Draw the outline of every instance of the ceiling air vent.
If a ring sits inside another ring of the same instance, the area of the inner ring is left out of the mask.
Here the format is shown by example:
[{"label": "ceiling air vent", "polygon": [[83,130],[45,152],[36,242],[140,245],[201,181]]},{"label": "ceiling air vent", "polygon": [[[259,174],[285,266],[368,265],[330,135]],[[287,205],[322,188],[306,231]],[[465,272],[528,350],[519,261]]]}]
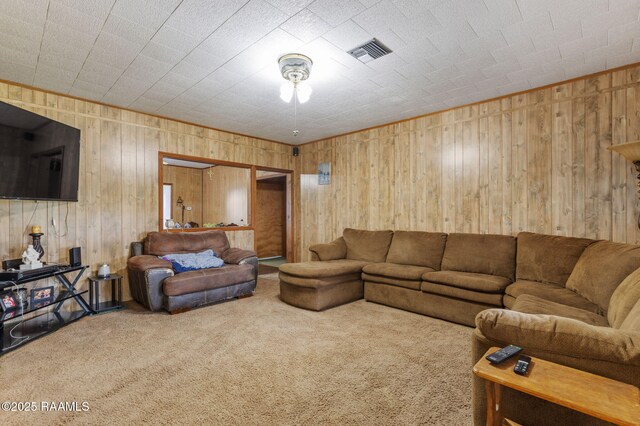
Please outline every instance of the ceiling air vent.
[{"label": "ceiling air vent", "polygon": [[378,40],[375,38],[367,42],[362,45],[348,51],[348,53],[357,59],[364,63],[367,63],[378,58],[388,54],[392,52],[392,51]]}]

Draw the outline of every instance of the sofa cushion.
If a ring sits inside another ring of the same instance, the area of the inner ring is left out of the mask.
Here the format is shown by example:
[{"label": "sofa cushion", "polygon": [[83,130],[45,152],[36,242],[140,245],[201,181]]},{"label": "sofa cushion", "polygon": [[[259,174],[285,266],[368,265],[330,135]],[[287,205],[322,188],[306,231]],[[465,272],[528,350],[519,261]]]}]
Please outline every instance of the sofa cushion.
[{"label": "sofa cushion", "polygon": [[611,296],[615,290],[626,277],[640,266],[640,246],[606,241],[598,241],[585,248],[567,282],[566,287],[576,292],[588,300],[598,305],[602,312],[607,312]]},{"label": "sofa cushion", "polygon": [[207,249],[211,249],[219,256],[230,247],[226,234],[222,231],[214,230],[199,232],[182,232],[178,233],[168,232],[150,232],[145,240],[145,254],[160,256],[175,253],[187,253],[200,252]]},{"label": "sofa cushion", "polygon": [[582,253],[594,240],[579,238],[547,235],[525,232],[520,232],[517,237],[517,253],[516,280],[523,280],[544,282],[564,286]]},{"label": "sofa cushion", "polygon": [[343,233],[347,248],[347,253],[346,258],[352,260],[357,260],[371,262],[385,262],[393,234],[393,231],[388,230],[376,231],[359,230],[346,228]]},{"label": "sofa cushion", "polygon": [[387,256],[386,261],[392,263],[407,265],[425,266],[435,270],[439,270],[441,264],[447,238],[447,234],[443,233],[438,233],[415,231],[395,231],[391,243]]},{"label": "sofa cushion", "polygon": [[478,234],[459,234],[454,233],[448,235],[441,267],[442,270],[447,270],[478,273],[501,276],[513,280],[515,267],[516,241],[513,236]]},{"label": "sofa cushion", "polygon": [[176,296],[212,289],[225,287],[254,280],[254,269],[252,265],[246,264],[240,265],[227,265],[221,268],[211,269],[205,269],[186,272],[167,278],[163,282],[163,291],[166,296]]},{"label": "sofa cushion", "polygon": [[363,267],[363,272],[372,275],[384,276],[389,277],[407,280],[415,280],[420,281],[422,276],[425,272],[433,271],[432,268],[416,266],[404,265],[389,263],[378,263],[368,264]]},{"label": "sofa cushion", "polygon": [[362,279],[367,282],[371,283],[386,284],[410,289],[415,290],[420,290],[421,280],[411,280],[395,278],[376,275],[372,275],[362,272]]},{"label": "sofa cushion", "polygon": [[335,285],[347,282],[352,282],[361,280],[361,274],[358,272],[350,274],[340,275],[331,277],[313,278],[308,278],[289,275],[280,271],[279,276],[280,281],[294,286],[318,289]]},{"label": "sofa cushion", "polygon": [[607,319],[604,316],[588,311],[554,302],[531,295],[524,294],[518,297],[510,310],[524,313],[552,315],[579,320],[591,325],[602,326],[609,326]]},{"label": "sofa cushion", "polygon": [[626,277],[613,293],[611,297],[608,309],[607,316],[610,325],[615,328],[620,328],[622,324],[626,319],[630,312],[640,301],[640,267]]},{"label": "sofa cushion", "polygon": [[310,278],[329,277],[356,273],[360,273],[363,267],[369,263],[365,261],[348,260],[342,259],[343,260],[318,261],[295,263],[290,263],[284,264],[279,267],[279,271],[294,276]]},{"label": "sofa cushion", "polygon": [[485,293],[452,286],[444,284],[440,284],[424,281],[423,281],[420,288],[423,292],[469,301],[490,305],[497,307],[502,307],[502,293]]},{"label": "sofa cushion", "polygon": [[639,335],[638,330],[640,330],[640,299],[629,312],[627,316],[620,326],[620,330],[624,330],[631,331]]},{"label": "sofa cushion", "polygon": [[528,294],[531,295],[565,305],[589,311],[595,313],[599,312],[598,306],[572,291],[561,286],[547,283],[543,283],[535,281],[518,280],[505,288],[505,294],[512,297],[513,299],[504,298],[504,305],[511,309],[515,303],[511,301],[522,295]]},{"label": "sofa cushion", "polygon": [[452,271],[437,271],[424,273],[421,277],[424,281],[452,286],[485,293],[502,293],[507,286],[511,283],[510,279],[500,276],[476,273]]}]

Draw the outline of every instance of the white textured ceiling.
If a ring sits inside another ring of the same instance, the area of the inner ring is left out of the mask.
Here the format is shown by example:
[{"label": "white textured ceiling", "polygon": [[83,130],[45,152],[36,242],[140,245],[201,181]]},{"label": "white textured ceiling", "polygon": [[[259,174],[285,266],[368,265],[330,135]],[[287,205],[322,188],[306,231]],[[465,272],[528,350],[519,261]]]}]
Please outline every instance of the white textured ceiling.
[{"label": "white textured ceiling", "polygon": [[[0,78],[93,100],[245,134],[295,144],[352,131],[523,90],[640,61],[640,0],[181,0],[0,0]],[[309,83],[313,88],[312,100],[298,108],[299,137],[293,137],[293,105],[279,100],[279,88],[283,81],[276,62],[280,55],[292,52],[304,53],[315,60]],[[392,49],[394,53],[364,65],[344,52],[375,37]]]}]

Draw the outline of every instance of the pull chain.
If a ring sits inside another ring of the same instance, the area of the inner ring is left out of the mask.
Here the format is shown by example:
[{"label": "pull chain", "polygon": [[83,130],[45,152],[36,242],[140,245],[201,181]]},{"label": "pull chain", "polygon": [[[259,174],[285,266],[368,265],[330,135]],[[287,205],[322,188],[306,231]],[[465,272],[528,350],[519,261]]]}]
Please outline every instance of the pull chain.
[{"label": "pull chain", "polygon": [[299,131],[297,128],[297,103],[298,99],[297,94],[297,83],[295,83],[294,86],[294,91],[293,95],[294,101],[294,124],[293,137],[297,137],[299,133]]}]

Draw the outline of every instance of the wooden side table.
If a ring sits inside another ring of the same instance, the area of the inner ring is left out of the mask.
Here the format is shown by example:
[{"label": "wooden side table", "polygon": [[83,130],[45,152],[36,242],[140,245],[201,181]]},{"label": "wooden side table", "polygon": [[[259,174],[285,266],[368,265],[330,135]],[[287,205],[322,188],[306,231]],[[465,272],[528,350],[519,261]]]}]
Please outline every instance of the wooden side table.
[{"label": "wooden side table", "polygon": [[[111,274],[106,277],[91,276],[89,278],[89,303],[92,310],[96,313],[101,313],[121,309],[123,308],[122,301],[122,276],[115,274]],[[104,282],[110,282],[111,286],[111,301],[100,302],[100,284]]]},{"label": "wooden side table", "polygon": [[505,386],[519,391],[618,425],[640,425],[640,389],[635,386],[533,357],[527,376],[521,376],[514,373],[513,368],[518,358],[518,355],[498,365],[492,365],[485,357],[500,348],[495,347],[488,350],[484,357],[477,362],[473,369],[474,374],[486,380],[487,406],[487,425],[515,424],[503,418],[500,411],[501,403],[501,387]]}]

